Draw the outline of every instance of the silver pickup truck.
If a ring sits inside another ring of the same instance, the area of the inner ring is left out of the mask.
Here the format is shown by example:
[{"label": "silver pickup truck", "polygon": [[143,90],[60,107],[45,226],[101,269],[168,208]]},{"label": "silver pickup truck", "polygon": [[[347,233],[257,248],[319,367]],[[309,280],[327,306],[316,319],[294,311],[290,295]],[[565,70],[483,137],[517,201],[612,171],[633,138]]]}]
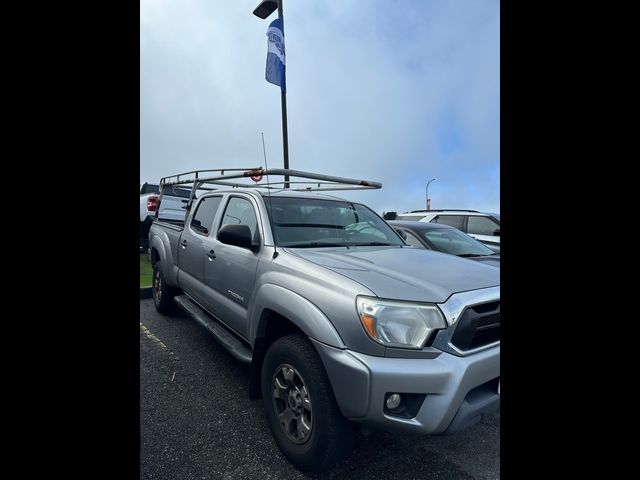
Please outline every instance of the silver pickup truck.
[{"label": "silver pickup truck", "polygon": [[[239,188],[228,179],[249,176],[252,172],[193,180],[184,226],[155,220],[151,228],[149,253],[153,268],[153,299],[159,313],[170,313],[177,304],[212,333],[233,357],[250,365],[249,396],[263,400],[269,426],[280,449],[302,471],[321,471],[351,451],[358,424],[399,431],[429,434],[449,434],[474,424],[484,415],[500,409],[500,270],[471,260],[408,246],[397,232],[366,205],[311,191],[307,184],[329,178],[332,191],[337,185],[377,187],[381,184],[286,170],[263,170],[260,174],[297,176],[307,180],[299,190],[286,176],[288,188]],[[204,186],[217,183],[217,187],[196,195]],[[187,184],[182,173],[173,184]]]}]

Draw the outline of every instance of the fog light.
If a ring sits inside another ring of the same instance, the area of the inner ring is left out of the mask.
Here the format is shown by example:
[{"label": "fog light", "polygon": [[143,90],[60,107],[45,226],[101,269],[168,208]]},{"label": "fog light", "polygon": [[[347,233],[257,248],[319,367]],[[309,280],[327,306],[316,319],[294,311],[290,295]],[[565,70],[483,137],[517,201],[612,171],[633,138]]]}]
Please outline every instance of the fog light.
[{"label": "fog light", "polygon": [[388,397],[386,401],[386,405],[388,409],[393,410],[397,408],[400,404],[402,400],[402,398],[400,394],[394,393]]}]

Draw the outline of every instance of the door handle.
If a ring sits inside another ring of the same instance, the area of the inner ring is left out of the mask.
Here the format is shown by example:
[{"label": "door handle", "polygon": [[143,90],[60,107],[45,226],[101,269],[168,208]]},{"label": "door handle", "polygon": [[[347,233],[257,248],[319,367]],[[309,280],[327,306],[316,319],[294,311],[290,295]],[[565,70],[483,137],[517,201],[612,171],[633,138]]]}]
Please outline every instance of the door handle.
[{"label": "door handle", "polygon": [[184,249],[186,249],[187,245],[187,241],[185,240],[184,239],[181,243],[181,247]]},{"label": "door handle", "polygon": [[216,256],[214,250],[210,250],[207,254],[208,257],[211,262]]}]

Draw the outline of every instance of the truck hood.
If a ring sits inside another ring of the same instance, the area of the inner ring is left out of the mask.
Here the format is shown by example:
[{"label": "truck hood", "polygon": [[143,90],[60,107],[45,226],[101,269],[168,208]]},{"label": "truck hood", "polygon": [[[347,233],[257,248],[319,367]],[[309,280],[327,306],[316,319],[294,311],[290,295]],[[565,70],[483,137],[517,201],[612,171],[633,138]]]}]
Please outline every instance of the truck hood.
[{"label": "truck hood", "polygon": [[288,253],[345,276],[363,285],[381,298],[440,303],[444,302],[454,293],[492,287],[500,285],[500,272],[498,268],[435,251],[405,247],[339,247],[335,248],[307,248],[285,249]]},{"label": "truck hood", "polygon": [[467,257],[468,259],[483,263],[487,265],[489,265],[500,268],[500,256],[485,256],[481,257]]}]

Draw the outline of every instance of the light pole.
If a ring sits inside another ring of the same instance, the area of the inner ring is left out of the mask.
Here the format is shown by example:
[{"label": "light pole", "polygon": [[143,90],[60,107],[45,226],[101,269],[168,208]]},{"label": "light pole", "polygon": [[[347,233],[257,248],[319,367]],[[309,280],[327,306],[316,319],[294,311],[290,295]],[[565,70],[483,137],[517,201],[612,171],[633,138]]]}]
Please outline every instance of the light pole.
[{"label": "light pole", "polygon": [[429,180],[426,186],[426,210],[429,211],[430,209],[430,201],[428,193],[429,184],[434,181],[438,179],[436,178],[431,178],[433,179]]},{"label": "light pole", "polygon": [[[253,14],[262,19],[266,19],[270,15],[277,9],[278,11],[278,18],[283,19],[283,0],[264,0],[254,9]],[[283,136],[283,146],[284,168],[289,170],[288,139],[287,119],[286,98],[286,91],[282,90],[281,91],[282,130]],[[285,188],[289,188],[289,176],[285,174]]]}]

